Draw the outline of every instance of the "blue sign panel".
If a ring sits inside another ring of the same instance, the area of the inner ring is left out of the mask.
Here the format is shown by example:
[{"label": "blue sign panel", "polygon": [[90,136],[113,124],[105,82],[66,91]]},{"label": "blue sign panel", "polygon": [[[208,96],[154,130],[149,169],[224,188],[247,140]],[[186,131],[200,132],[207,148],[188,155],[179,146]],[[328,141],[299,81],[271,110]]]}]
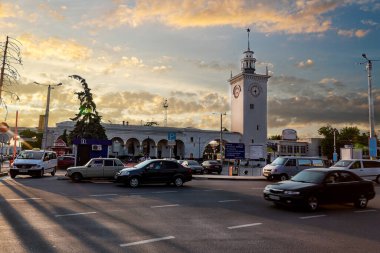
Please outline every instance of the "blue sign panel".
[{"label": "blue sign panel", "polygon": [[377,143],[376,138],[372,137],[371,139],[370,137],[369,144],[369,149],[370,157],[376,157],[377,155]]},{"label": "blue sign panel", "polygon": [[225,148],[225,158],[228,159],[245,159],[245,145],[242,143],[226,143]]},{"label": "blue sign panel", "polygon": [[175,141],[176,139],[176,133],[174,132],[169,132],[168,135],[168,141]]}]

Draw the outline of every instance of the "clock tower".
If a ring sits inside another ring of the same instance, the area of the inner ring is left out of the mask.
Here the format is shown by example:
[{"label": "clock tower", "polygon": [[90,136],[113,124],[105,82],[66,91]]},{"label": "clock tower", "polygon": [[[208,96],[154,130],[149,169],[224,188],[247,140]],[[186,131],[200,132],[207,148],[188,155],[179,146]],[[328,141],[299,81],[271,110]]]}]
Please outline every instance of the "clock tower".
[{"label": "clock tower", "polygon": [[[266,74],[257,74],[255,67],[256,60],[254,57],[254,52],[250,50],[249,37],[250,29],[247,29],[248,35],[248,49],[243,53],[243,57],[241,61],[241,73],[234,76],[231,75],[229,82],[231,86],[231,132],[239,132],[242,136],[241,143],[245,143],[245,157],[253,159],[257,158],[257,154],[266,160],[267,132],[267,82],[270,77],[267,69]],[[257,152],[261,150],[263,152]]]}]

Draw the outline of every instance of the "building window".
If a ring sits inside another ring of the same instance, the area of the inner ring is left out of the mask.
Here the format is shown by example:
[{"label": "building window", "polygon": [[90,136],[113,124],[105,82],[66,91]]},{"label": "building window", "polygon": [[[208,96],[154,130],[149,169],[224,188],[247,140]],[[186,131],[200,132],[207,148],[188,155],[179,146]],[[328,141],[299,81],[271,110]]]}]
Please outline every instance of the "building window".
[{"label": "building window", "polygon": [[193,137],[191,137],[190,140],[192,143],[194,141]]},{"label": "building window", "polygon": [[250,104],[250,109],[254,109],[254,104]]},{"label": "building window", "polygon": [[306,153],[306,149],[305,146],[301,146],[301,153],[304,154]]},{"label": "building window", "polygon": [[294,153],[300,153],[300,146],[294,146]]},{"label": "building window", "polygon": [[259,125],[257,125],[257,132],[259,129]]},{"label": "building window", "polygon": [[282,145],[281,144],[280,149],[281,153],[286,153],[286,146]]},{"label": "building window", "polygon": [[287,152],[289,153],[293,153],[293,146],[289,146],[291,145],[287,146]]}]

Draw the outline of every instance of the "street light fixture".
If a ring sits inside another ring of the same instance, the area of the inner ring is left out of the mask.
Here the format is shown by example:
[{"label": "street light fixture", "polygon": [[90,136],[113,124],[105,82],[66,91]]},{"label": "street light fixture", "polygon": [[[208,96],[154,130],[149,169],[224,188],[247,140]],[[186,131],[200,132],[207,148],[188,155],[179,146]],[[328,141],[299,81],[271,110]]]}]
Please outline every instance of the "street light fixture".
[{"label": "street light fixture", "polygon": [[[44,86],[48,86],[47,100],[45,113],[44,124],[44,129],[42,141],[41,145],[41,149],[46,149],[47,147],[47,143],[48,127],[49,111],[50,101],[50,97],[51,89],[54,89],[54,87],[60,86],[63,84],[61,83],[57,83],[59,84],[49,85],[51,84],[47,85]],[[40,85],[44,85],[37,82],[33,82],[36,84]]]}]

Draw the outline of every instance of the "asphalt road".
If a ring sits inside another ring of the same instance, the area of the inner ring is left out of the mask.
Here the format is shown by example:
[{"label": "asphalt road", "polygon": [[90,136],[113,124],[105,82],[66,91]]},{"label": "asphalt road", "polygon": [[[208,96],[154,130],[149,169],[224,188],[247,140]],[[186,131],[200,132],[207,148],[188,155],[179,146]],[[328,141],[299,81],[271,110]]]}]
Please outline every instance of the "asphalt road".
[{"label": "asphalt road", "polygon": [[379,252],[380,244],[380,186],[375,186],[378,196],[370,202],[368,208],[364,210],[355,209],[352,205],[343,205],[323,206],[317,213],[310,213],[300,210],[277,208],[262,198],[262,190],[268,182],[262,181],[194,180],[179,188],[172,186],[144,186],[137,189],[132,189],[106,181],[92,181],[81,183],[74,183],[54,177],[32,178],[25,176],[14,179],[7,177],[0,178],[0,252],[173,252],[319,252]]}]

